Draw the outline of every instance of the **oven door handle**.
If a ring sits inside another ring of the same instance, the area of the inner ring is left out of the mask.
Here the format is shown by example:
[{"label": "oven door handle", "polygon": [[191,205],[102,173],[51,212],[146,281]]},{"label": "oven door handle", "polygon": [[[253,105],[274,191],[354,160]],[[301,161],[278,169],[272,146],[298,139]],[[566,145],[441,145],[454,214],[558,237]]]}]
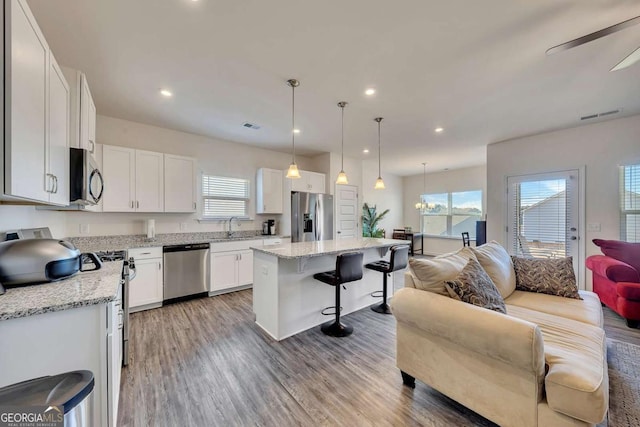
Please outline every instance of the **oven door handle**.
[{"label": "oven door handle", "polygon": [[128,279],[130,281],[134,280],[137,274],[135,268],[129,268]]}]

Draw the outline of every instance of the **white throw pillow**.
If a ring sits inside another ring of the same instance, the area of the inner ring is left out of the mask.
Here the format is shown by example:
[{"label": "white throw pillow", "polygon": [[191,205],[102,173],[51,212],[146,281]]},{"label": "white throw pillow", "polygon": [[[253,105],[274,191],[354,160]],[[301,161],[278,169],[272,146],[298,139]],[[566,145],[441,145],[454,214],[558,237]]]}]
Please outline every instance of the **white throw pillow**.
[{"label": "white throw pillow", "polygon": [[516,277],[514,267],[510,256],[504,248],[496,241],[492,241],[478,247],[471,247],[471,249],[477,259],[494,283],[502,296],[505,299],[515,291],[516,287]]},{"label": "white throw pillow", "polygon": [[465,266],[470,258],[474,257],[474,253],[467,248],[464,248],[456,252],[443,255],[430,259],[422,259],[410,258],[409,262],[410,272],[416,289],[418,289],[436,293],[445,296],[450,296],[445,286],[445,282],[451,280],[455,279]]}]

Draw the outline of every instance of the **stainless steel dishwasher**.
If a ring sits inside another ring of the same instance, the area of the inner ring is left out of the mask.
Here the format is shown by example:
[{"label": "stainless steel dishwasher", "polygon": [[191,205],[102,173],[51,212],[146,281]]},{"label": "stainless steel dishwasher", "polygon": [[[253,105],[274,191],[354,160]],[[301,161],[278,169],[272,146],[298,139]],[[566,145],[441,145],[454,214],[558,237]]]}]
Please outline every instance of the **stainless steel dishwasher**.
[{"label": "stainless steel dishwasher", "polygon": [[210,286],[210,243],[199,243],[197,244],[173,245],[163,247],[164,277],[164,294],[163,298],[164,302],[171,302],[183,299],[187,297],[198,296],[208,293]]}]

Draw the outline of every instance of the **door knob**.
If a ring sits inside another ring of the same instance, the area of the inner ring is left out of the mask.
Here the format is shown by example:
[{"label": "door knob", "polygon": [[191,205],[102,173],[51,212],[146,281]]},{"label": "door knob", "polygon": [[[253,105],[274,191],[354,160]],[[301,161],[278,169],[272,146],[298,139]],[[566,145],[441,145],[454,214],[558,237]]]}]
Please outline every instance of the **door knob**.
[{"label": "door knob", "polygon": [[574,227],[571,227],[570,230],[571,231],[575,232],[576,231],[578,230]]},{"label": "door knob", "polygon": [[571,236],[571,240],[578,240],[578,237],[576,236]]}]

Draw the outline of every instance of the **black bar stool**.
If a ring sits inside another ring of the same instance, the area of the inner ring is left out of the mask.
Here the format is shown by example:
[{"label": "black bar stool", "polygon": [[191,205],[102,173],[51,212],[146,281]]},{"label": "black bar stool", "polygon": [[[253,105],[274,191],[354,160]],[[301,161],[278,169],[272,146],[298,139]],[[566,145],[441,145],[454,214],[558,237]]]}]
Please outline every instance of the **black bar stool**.
[{"label": "black bar stool", "polygon": [[[350,335],[353,331],[353,327],[345,325],[340,322],[340,314],[341,310],[340,301],[340,286],[345,283],[360,280],[363,276],[363,254],[359,252],[350,252],[338,255],[336,261],[336,270],[332,271],[314,274],[314,279],[321,281],[335,287],[335,307],[327,307],[322,312],[323,315],[331,315],[335,314],[335,320],[326,323],[321,326],[322,332],[327,335],[337,337],[344,337]],[[332,308],[336,309],[334,313],[325,313],[325,311]]]},{"label": "black bar stool", "polygon": [[[391,248],[390,260],[389,262],[382,260],[367,264],[365,267],[372,270],[378,271],[383,273],[383,285],[382,296],[383,300],[380,305],[372,306],[371,309],[376,312],[386,314],[391,314],[391,310],[387,302],[387,276],[392,272],[406,268],[408,263],[409,246],[405,245],[395,246]],[[375,295],[371,296],[380,296],[379,294]]]}]

